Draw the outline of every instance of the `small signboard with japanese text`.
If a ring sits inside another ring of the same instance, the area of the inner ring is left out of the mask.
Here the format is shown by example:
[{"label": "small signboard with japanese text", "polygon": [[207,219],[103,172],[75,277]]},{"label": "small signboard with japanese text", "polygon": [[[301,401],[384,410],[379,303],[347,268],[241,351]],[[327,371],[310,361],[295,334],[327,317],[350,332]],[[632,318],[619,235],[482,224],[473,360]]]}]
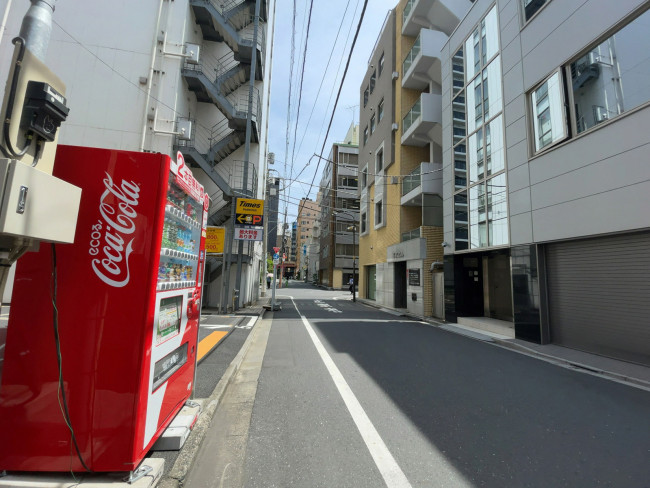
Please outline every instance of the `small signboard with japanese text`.
[{"label": "small signboard with japanese text", "polygon": [[263,241],[263,229],[236,227],[235,229],[235,233],[234,240]]},{"label": "small signboard with japanese text", "polygon": [[205,248],[207,253],[212,254],[221,254],[224,252],[225,232],[225,227],[206,227],[206,235]]},{"label": "small signboard with japanese text", "polygon": [[420,275],[420,269],[408,269],[408,284],[411,286],[421,286]]}]

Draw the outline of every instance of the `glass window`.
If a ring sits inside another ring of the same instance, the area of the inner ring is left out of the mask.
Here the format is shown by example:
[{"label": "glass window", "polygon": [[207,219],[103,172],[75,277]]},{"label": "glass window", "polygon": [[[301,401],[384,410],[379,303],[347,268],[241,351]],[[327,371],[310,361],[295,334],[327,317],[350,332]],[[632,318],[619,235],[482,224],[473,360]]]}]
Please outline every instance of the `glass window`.
[{"label": "glass window", "polygon": [[367,214],[368,213],[364,212],[362,213],[361,214],[361,233],[365,233],[367,230]]},{"label": "glass window", "polygon": [[535,150],[536,152],[555,142],[566,137],[566,129],[564,121],[564,102],[561,83],[560,73],[556,72],[540,86],[531,93],[531,105],[533,113],[533,123]]},{"label": "glass window", "polygon": [[381,76],[382,73],[384,68],[384,55],[382,52],[382,54],[379,61],[378,72],[378,76]]},{"label": "glass window", "polygon": [[466,152],[466,148],[465,144],[458,144],[454,149],[454,160],[455,182],[455,188],[456,190],[467,187],[467,173]]},{"label": "glass window", "polygon": [[483,160],[483,129],[479,129],[476,133],[469,137],[468,141],[469,155],[469,178],[470,184],[478,181],[483,178],[483,169],[484,165]]},{"label": "glass window", "polygon": [[369,89],[367,86],[364,92],[364,96],[363,105],[365,108],[368,102],[369,96]]},{"label": "glass window", "polygon": [[382,149],[378,150],[376,154],[376,173],[379,174],[379,173],[383,168],[383,147]]},{"label": "glass window", "polygon": [[362,170],[361,177],[361,187],[364,188],[367,186],[367,177],[368,173],[367,166]]},{"label": "glass window", "polygon": [[470,188],[470,200],[469,204],[470,214],[470,248],[475,248],[484,247],[488,245],[487,235],[486,206],[485,183],[482,183]]},{"label": "glass window", "polygon": [[374,114],[373,114],[370,120],[370,134],[373,134],[375,130],[376,120],[376,118]]},{"label": "glass window", "polygon": [[370,94],[372,94],[373,93],[376,81],[376,70],[374,70],[370,78],[369,89],[370,87]]},{"label": "glass window", "polygon": [[550,0],[523,0],[524,12],[525,21],[527,21],[538,11]]},{"label": "glass window", "polygon": [[464,69],[463,50],[461,47],[456,53],[452,59],[452,72],[453,96],[463,89],[465,81],[464,80]]},{"label": "glass window", "polygon": [[577,60],[570,64],[571,84],[575,113],[576,131],[580,133],[605,121],[650,101],[650,59],[647,55],[648,38],[648,30],[650,23],[650,10],[640,16]]},{"label": "glass window", "polygon": [[468,215],[467,196],[467,192],[465,191],[454,195],[454,218],[455,240],[455,250],[464,250],[468,249]]},{"label": "glass window", "polygon": [[382,201],[380,201],[375,203],[375,225],[379,225],[382,224],[383,220],[383,206]]},{"label": "glass window", "polygon": [[502,173],[487,181],[488,225],[488,245],[491,246],[503,245],[509,243],[508,234],[508,218],[506,194],[507,196],[506,178],[505,173]]},{"label": "glass window", "polygon": [[501,72],[500,57],[494,59],[483,73],[483,104],[484,120],[487,120],[502,110]]},{"label": "glass window", "polygon": [[363,142],[364,146],[365,145],[367,144],[368,136],[368,129],[367,125],[364,129]]},{"label": "glass window", "polygon": [[485,159],[486,177],[501,171],[505,168],[505,163],[503,135],[503,124],[502,117],[501,115],[490,122],[490,123],[485,129]]},{"label": "glass window", "polygon": [[384,101],[383,99],[379,102],[377,113],[378,111],[378,122],[382,122],[381,121],[383,117],[384,107]]}]

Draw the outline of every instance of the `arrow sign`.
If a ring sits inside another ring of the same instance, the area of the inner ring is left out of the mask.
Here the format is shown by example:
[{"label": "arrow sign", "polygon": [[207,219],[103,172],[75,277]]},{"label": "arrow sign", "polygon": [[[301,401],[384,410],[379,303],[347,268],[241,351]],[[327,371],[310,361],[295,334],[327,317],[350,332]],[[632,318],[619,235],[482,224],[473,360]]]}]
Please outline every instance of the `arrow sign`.
[{"label": "arrow sign", "polygon": [[263,222],[263,216],[259,215],[241,214],[236,214],[236,220],[240,225],[257,226],[262,226]]}]

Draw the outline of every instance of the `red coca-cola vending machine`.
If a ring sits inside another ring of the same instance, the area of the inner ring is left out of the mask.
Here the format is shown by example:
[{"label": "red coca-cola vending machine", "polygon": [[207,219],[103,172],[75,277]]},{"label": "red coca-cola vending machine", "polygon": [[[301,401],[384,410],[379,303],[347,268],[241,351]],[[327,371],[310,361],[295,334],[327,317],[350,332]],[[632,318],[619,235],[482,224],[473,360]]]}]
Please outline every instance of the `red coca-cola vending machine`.
[{"label": "red coca-cola vending machine", "polygon": [[193,387],[207,217],[209,199],[179,154],[175,162],[166,155],[58,145],[54,175],[83,189],[74,244],[60,245],[40,244],[40,251],[28,253],[17,263],[0,386],[0,471],[133,471],[191,394]]}]

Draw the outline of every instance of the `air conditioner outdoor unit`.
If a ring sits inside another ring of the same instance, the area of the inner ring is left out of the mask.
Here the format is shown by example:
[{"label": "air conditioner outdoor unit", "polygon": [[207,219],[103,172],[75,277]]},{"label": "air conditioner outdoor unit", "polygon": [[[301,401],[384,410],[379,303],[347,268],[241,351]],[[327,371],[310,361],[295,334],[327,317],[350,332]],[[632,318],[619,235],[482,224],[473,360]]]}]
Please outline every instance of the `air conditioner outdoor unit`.
[{"label": "air conditioner outdoor unit", "polygon": [[609,118],[608,113],[605,107],[599,106],[594,106],[594,119],[596,123],[600,123],[606,120]]}]

